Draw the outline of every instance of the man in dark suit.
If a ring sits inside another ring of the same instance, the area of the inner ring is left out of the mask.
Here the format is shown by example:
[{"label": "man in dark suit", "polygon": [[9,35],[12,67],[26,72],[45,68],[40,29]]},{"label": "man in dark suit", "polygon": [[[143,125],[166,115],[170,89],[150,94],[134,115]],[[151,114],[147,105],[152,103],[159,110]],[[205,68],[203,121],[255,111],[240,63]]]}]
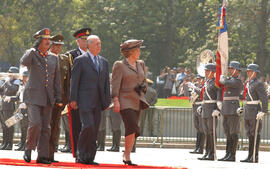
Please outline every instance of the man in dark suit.
[{"label": "man in dark suit", "polygon": [[[66,53],[65,55],[67,55],[69,60],[70,66],[71,69],[75,58],[87,52],[87,38],[91,33],[91,28],[83,28],[78,30],[72,35],[76,38],[76,41],[78,46],[79,47]],[[78,109],[74,109],[70,111],[69,111],[67,116],[63,116],[63,118],[66,118],[62,121],[68,121],[67,118],[70,117],[69,120],[71,121],[69,121],[71,136],[70,142],[71,142],[73,157],[77,156],[76,155],[77,147],[77,143],[80,131],[81,131],[81,123],[79,114]],[[70,150],[69,144],[67,142],[66,145],[62,150],[61,148],[61,152],[69,152]],[[65,131],[66,134],[65,137],[69,137],[69,134],[67,128]],[[65,139],[68,141],[69,141],[69,139]]]},{"label": "man in dark suit", "polygon": [[51,132],[50,127],[50,122],[51,118],[52,108],[55,103],[59,106],[62,106],[61,99],[60,77],[58,63],[58,57],[52,55],[47,52],[50,46],[50,31],[47,27],[35,33],[34,37],[36,41],[31,49],[27,50],[20,60],[21,65],[27,66],[29,73],[28,80],[26,84],[24,93],[23,100],[26,104],[28,108],[28,114],[29,124],[27,136],[26,147],[25,152],[23,157],[26,162],[31,162],[31,150],[35,150],[37,146],[38,156],[36,162],[39,163],[49,164],[52,162],[48,159],[49,151],[49,140]]},{"label": "man in dark suit", "polygon": [[74,62],[71,74],[71,86],[70,101],[70,105],[72,109],[79,109],[79,113],[82,125],[82,128],[79,137],[77,147],[76,162],[85,164],[98,165],[94,160],[96,152],[96,145],[97,135],[99,127],[101,115],[101,111],[106,109],[110,103],[110,93],[109,76],[109,72],[108,61],[102,56],[98,55],[101,49],[101,42],[98,36],[94,35],[90,35],[87,39],[87,44],[88,52],[74,59]]}]

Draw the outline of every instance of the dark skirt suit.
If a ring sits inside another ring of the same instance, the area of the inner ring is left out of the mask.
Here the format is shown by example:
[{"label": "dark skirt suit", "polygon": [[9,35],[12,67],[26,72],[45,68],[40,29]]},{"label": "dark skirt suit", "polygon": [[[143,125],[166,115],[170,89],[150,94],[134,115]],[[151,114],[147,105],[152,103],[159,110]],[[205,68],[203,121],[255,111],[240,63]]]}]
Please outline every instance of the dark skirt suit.
[{"label": "dark skirt suit", "polygon": [[145,99],[143,91],[137,92],[135,91],[135,87],[141,84],[146,85],[146,75],[145,66],[144,62],[140,60],[136,61],[137,70],[133,69],[133,67],[124,59],[121,61],[116,61],[113,66],[111,83],[112,87],[112,97],[118,97],[120,105],[120,113],[124,123],[125,129],[125,136],[135,133],[136,139],[140,134],[140,130],[138,124],[140,113],[141,110],[149,107],[149,106]]}]

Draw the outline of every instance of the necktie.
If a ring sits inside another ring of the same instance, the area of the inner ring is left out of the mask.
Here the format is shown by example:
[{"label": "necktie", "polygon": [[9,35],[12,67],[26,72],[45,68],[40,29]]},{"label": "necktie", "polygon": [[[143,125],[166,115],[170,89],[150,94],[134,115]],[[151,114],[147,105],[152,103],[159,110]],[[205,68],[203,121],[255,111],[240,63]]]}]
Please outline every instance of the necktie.
[{"label": "necktie", "polygon": [[94,56],[94,62],[97,72],[99,72],[99,69],[98,60],[97,56]]}]

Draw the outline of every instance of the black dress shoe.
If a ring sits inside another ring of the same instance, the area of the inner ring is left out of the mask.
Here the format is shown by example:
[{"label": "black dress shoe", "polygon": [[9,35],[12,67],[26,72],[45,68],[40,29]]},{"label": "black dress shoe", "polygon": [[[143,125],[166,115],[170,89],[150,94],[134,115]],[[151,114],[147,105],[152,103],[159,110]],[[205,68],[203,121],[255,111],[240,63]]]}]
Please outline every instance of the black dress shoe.
[{"label": "black dress shoe", "polygon": [[8,143],[4,142],[6,143],[4,143],[1,145],[0,150],[5,150],[6,146],[7,148]]},{"label": "black dress shoe", "polygon": [[51,160],[50,162],[47,158],[38,158],[36,161],[36,163],[49,164],[51,164]]},{"label": "black dress shoe", "polygon": [[123,162],[125,165],[136,166],[138,165],[133,163],[132,164],[131,160],[125,161],[124,159]]},{"label": "black dress shoe", "polygon": [[217,160],[220,161],[226,161],[224,160],[230,156],[230,153],[226,153],[224,157],[220,159]]},{"label": "black dress shoe", "polygon": [[52,159],[50,159],[48,160],[52,162],[50,163],[58,163],[59,161]]},{"label": "black dress shoe", "polygon": [[23,158],[25,161],[29,163],[30,161],[31,163],[31,150],[25,150]]},{"label": "black dress shoe", "polygon": [[14,150],[17,151],[24,151],[25,149],[25,144],[21,143],[23,144],[19,144],[21,145],[16,149]]},{"label": "black dress shoe", "polygon": [[7,143],[6,147],[4,147],[6,148],[2,150],[12,150],[13,144],[11,143]]},{"label": "black dress shoe", "polygon": [[88,161],[87,164],[92,165],[98,165],[100,164],[93,161]]}]

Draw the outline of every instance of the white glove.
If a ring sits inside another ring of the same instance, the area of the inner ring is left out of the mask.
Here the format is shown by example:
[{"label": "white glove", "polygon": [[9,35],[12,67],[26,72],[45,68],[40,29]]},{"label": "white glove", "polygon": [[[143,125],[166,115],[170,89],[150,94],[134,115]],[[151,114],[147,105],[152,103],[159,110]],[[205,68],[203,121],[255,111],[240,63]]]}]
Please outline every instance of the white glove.
[{"label": "white glove", "polygon": [[222,102],[220,101],[218,101],[217,104],[218,109],[221,110],[222,108]]},{"label": "white glove", "polygon": [[239,107],[237,110],[237,114],[240,116],[243,112],[244,111],[242,107]]},{"label": "white glove", "polygon": [[220,78],[219,82],[222,84],[225,84],[226,77],[223,75],[221,75]]},{"label": "white glove", "polygon": [[257,115],[256,119],[258,120],[262,120],[265,114],[264,112],[259,112]]},{"label": "white glove", "polygon": [[11,97],[9,96],[5,96],[4,101],[5,102],[10,102],[11,101]]},{"label": "white glove", "polygon": [[5,82],[10,81],[12,79],[9,77],[7,77],[3,80],[5,80]]},{"label": "white glove", "polygon": [[27,107],[25,103],[21,103],[18,108],[21,109],[26,109]]},{"label": "white glove", "polygon": [[201,115],[202,111],[202,106],[199,106],[197,109],[198,116],[199,115]]},{"label": "white glove", "polygon": [[188,87],[193,89],[197,87],[193,84],[194,83],[188,82],[186,83]]},{"label": "white glove", "polygon": [[220,115],[220,111],[216,110],[214,110],[212,114],[212,117],[218,117]]}]

